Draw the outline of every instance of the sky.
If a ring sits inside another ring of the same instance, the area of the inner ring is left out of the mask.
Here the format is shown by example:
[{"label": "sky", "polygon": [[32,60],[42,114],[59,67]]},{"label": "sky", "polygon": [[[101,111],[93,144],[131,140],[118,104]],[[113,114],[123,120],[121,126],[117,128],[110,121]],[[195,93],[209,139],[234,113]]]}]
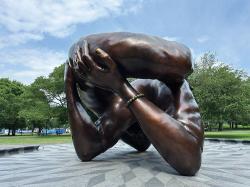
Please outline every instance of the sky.
[{"label": "sky", "polygon": [[30,84],[39,76],[46,76],[53,71],[54,68],[65,62],[70,46],[80,38],[80,37],[95,33],[123,31],[141,33],[162,37],[168,40],[174,40],[184,44],[191,49],[193,57],[197,58],[206,52],[210,51],[216,53],[218,60],[230,65],[234,68],[243,70],[250,75],[250,0],[244,0],[145,0],[17,0],[0,0],[0,78],[9,78],[12,80],[17,80],[25,84]]}]

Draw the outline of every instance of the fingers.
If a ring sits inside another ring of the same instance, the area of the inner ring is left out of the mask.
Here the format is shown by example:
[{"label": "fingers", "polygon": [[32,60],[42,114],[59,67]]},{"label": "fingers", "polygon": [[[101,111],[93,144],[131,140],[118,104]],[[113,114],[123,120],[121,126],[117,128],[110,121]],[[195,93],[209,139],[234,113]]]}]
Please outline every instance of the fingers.
[{"label": "fingers", "polygon": [[85,61],[85,63],[89,68],[91,72],[91,69],[95,69],[94,68],[102,71],[104,69],[98,65],[91,57],[89,54],[89,48],[87,40],[84,40],[83,43],[83,52],[82,59],[84,63]]},{"label": "fingers", "polygon": [[96,54],[107,64],[108,68],[112,70],[113,69],[117,66],[116,65],[114,61],[112,59],[106,52],[99,48],[96,49]]},{"label": "fingers", "polygon": [[77,45],[76,44],[74,50],[73,59],[74,69],[78,70],[80,68],[85,70],[89,70],[89,68],[83,60],[82,57],[82,49]]},{"label": "fingers", "polygon": [[77,61],[76,56],[75,54],[72,54],[72,66],[74,69],[78,69],[79,68],[78,65]]},{"label": "fingers", "polygon": [[82,50],[83,54],[82,55],[82,60],[87,66],[89,71],[92,71],[90,70],[98,65],[92,60],[92,59],[89,54],[89,48],[87,40],[85,40],[83,41]]},{"label": "fingers", "polygon": [[75,45],[74,48],[72,56],[73,66],[74,69],[79,69],[78,63],[80,60],[78,57],[77,51],[78,49],[79,51],[78,46]]},{"label": "fingers", "polygon": [[69,60],[67,60],[65,64],[64,77],[64,81],[67,85],[67,83],[71,83],[73,81],[73,77],[72,70]]},{"label": "fingers", "polygon": [[[81,47],[78,47],[80,46],[76,44],[74,49],[73,60],[73,66],[75,70],[78,70],[78,72],[83,71],[84,71],[84,74],[86,74],[88,70],[89,73],[92,69],[97,69],[101,71],[104,71],[104,69],[97,64],[91,57],[89,54],[89,46],[87,40],[84,40]],[[115,64],[112,60],[107,53],[102,50],[98,48],[97,51],[97,53],[106,63],[109,69],[113,68]],[[100,51],[100,52],[98,51],[99,49]]]},{"label": "fingers", "polygon": [[71,69],[72,67],[72,65],[69,59],[67,59],[65,63],[66,67],[68,65]]},{"label": "fingers", "polygon": [[82,80],[87,80],[88,78],[88,73],[81,71],[80,73],[77,69],[77,73],[76,76]]},{"label": "fingers", "polygon": [[78,62],[81,61],[81,50],[79,46],[77,44],[75,52],[76,57],[78,60]]},{"label": "fingers", "polygon": [[83,43],[83,47],[84,51],[83,49],[83,55],[89,55],[89,51],[88,44],[87,40],[84,40]]}]

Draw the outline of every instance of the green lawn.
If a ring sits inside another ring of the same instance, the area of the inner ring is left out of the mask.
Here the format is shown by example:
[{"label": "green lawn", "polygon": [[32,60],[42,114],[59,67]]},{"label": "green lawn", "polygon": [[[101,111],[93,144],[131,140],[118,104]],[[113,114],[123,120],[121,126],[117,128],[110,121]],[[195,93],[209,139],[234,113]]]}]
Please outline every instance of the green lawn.
[{"label": "green lawn", "polygon": [[68,143],[72,142],[71,135],[58,135],[60,136],[54,135],[42,136],[32,135],[34,136],[29,135],[25,135],[9,136],[5,136],[1,135],[0,138],[0,145],[7,144],[49,144],[64,143]]},{"label": "green lawn", "polygon": [[[12,136],[5,136],[1,135],[0,138],[0,145],[13,144],[49,144],[64,143],[68,143],[72,142],[71,135],[60,135],[58,136],[54,135],[42,136],[32,135],[34,136],[29,135],[25,135],[21,136],[22,135]],[[250,140],[250,130],[224,130],[226,131],[216,132],[218,131],[210,132],[205,132],[205,137],[210,138],[222,138],[233,139]]]},{"label": "green lawn", "polygon": [[205,137],[210,138],[222,138],[233,139],[250,140],[250,130],[227,130],[218,132],[217,131],[213,132],[205,132]]}]

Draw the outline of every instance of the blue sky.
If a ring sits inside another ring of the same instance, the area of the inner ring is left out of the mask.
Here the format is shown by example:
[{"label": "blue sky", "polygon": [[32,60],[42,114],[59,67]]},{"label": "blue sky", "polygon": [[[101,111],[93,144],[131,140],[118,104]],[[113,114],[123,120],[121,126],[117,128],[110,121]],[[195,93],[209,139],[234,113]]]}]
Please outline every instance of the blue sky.
[{"label": "blue sky", "polygon": [[70,45],[84,35],[95,33],[119,31],[138,32],[163,37],[170,40],[175,40],[184,44],[191,48],[194,58],[197,58],[205,52],[210,51],[216,52],[218,60],[231,65],[235,68],[244,70],[250,75],[250,1],[246,0],[171,0],[69,0],[0,0],[0,77],[8,77],[22,82],[26,84],[32,83],[37,76],[46,76],[52,71],[54,67],[59,65],[65,61]]}]

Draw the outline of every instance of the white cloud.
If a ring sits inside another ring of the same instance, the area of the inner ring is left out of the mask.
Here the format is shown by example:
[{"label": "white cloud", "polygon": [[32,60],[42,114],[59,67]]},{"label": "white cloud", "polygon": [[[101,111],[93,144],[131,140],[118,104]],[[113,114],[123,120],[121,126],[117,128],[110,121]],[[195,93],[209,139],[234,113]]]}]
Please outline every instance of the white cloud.
[{"label": "white cloud", "polygon": [[202,43],[204,43],[208,41],[209,39],[209,37],[207,36],[202,36],[197,38],[197,42]]},{"label": "white cloud", "polygon": [[55,52],[51,50],[45,49],[20,49],[15,51],[16,50],[5,52],[7,51],[1,51],[0,53],[1,65],[0,69],[2,69],[0,72],[0,77],[6,77],[23,82],[23,83],[28,84],[34,81],[35,78],[39,76],[46,76],[51,72],[53,71],[54,67],[55,67],[65,62],[66,57],[66,53],[60,52]]},{"label": "white cloud", "polygon": [[[26,42],[29,40],[42,40],[45,33],[56,37],[64,37],[70,35],[74,30],[76,25],[79,24],[94,21],[100,18],[115,15],[125,14],[129,12],[136,12],[140,7],[142,0],[138,1],[132,0],[128,1],[118,0],[49,0],[2,0],[0,8],[0,26],[6,30],[6,34],[0,36],[0,47],[4,47],[10,45],[15,45]],[[126,3],[126,7],[122,5]]]},{"label": "white cloud", "polygon": [[[53,68],[63,63],[67,56],[65,52],[58,52],[44,48],[40,49],[36,48],[22,49],[18,45],[23,44],[31,40],[36,41],[43,40],[47,35],[60,38],[66,37],[74,32],[78,24],[88,23],[104,17],[115,16],[131,13],[136,13],[141,7],[142,0],[17,0],[1,0],[0,11],[0,60],[0,77],[6,77],[20,81],[27,84],[32,83],[37,76],[46,76],[53,71]],[[18,46],[15,48],[8,48],[12,46]]]},{"label": "white cloud", "polygon": [[1,37],[0,35],[0,49],[6,47],[10,45],[15,46],[19,44],[21,44],[27,42],[29,40],[42,40],[43,38],[44,37],[40,34],[24,33],[13,33],[15,34],[11,34]]}]

